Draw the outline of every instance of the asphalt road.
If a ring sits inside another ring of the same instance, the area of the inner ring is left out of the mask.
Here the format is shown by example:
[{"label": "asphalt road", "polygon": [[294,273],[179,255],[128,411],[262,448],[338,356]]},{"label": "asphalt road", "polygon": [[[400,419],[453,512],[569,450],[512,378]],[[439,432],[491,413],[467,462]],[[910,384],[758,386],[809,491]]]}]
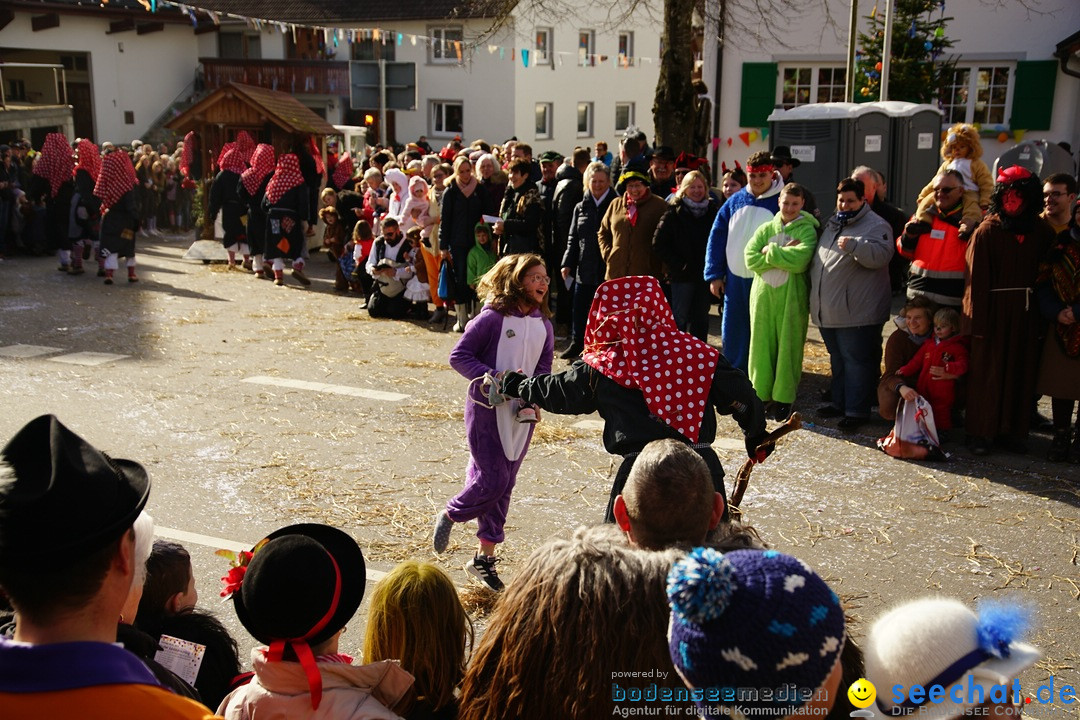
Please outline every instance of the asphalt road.
[{"label": "asphalt road", "polygon": [[[212,553],[219,547],[246,547],[283,524],[313,520],[340,526],[357,537],[373,571],[386,571],[405,558],[436,559],[464,586],[463,565],[475,543],[469,528],[455,527],[448,554],[436,558],[430,549],[430,523],[437,509],[460,488],[467,459],[462,417],[466,383],[446,362],[457,335],[416,322],[372,321],[355,298],[332,293],[332,266],[318,255],[308,265],[314,284],[306,290],[288,279],[284,288],[223,267],[182,260],[190,238],[173,236],[162,240],[140,240],[138,284],[105,286],[92,272],[73,278],[57,272],[52,258],[10,258],[0,264],[0,433],[4,440],[37,414],[51,412],[103,450],[146,464],[154,483],[149,508],[162,534],[181,539],[193,554],[201,604],[223,616],[246,649],[254,644],[217,596],[228,563]],[[983,598],[1011,598],[1030,604],[1037,624],[1030,638],[1044,653],[1043,661],[1020,677],[1026,694],[1055,675],[1057,684],[1080,685],[1080,467],[1042,463],[1048,438],[1037,438],[1032,455],[976,458],[960,448],[946,464],[911,463],[889,459],[873,447],[873,439],[889,430],[883,423],[846,436],[829,423],[812,425],[788,437],[770,460],[755,470],[742,506],[767,542],[812,564],[845,600],[856,638],[890,604],[928,594],[946,594],[972,604]],[[510,513],[500,571],[509,580],[529,552],[548,537],[601,519],[614,463],[601,446],[598,418],[545,416],[521,472]],[[800,409],[811,408],[828,368],[819,339],[810,336]],[[722,418],[718,452],[732,478],[744,456],[736,425]],[[1031,717],[1079,717],[1063,708],[1027,705]],[[358,655],[363,618],[356,619],[342,649]]]}]

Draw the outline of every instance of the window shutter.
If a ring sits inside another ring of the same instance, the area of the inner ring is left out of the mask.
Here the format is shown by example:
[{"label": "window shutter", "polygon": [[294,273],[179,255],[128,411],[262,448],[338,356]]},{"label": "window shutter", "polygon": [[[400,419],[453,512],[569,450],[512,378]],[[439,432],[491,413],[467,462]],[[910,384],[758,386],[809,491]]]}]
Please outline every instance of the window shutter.
[{"label": "window shutter", "polygon": [[1013,86],[1013,100],[1010,124],[1011,129],[1036,130],[1050,130],[1058,63],[1055,59],[1042,61],[1018,61]]},{"label": "window shutter", "polygon": [[739,126],[744,127],[758,128],[767,126],[767,118],[776,105],[776,85],[778,74],[778,65],[774,63],[766,63],[744,62],[742,68],[742,78]]}]

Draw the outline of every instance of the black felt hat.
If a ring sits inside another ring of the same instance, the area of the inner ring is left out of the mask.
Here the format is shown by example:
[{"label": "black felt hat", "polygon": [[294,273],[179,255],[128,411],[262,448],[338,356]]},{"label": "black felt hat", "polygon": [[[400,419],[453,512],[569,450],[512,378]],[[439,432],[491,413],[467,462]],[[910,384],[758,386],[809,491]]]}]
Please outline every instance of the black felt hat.
[{"label": "black felt hat", "polygon": [[771,160],[775,165],[779,165],[787,163],[792,165],[793,168],[798,167],[802,162],[798,159],[792,157],[789,146],[776,146],[771,152]]},{"label": "black felt hat", "polygon": [[244,574],[241,586],[232,596],[238,619],[259,642],[270,645],[276,641],[303,641],[312,646],[325,642],[348,623],[359,607],[365,591],[366,571],[362,551],[353,538],[341,530],[323,524],[298,524],[279,529],[267,536],[267,542],[256,550]]},{"label": "black felt hat", "polygon": [[676,161],[676,155],[673,149],[669,146],[658,146],[648,153],[648,158],[651,159],[656,158],[672,162]]},{"label": "black felt hat", "polygon": [[65,426],[54,415],[42,415],[27,423],[0,451],[0,458],[7,467],[0,467],[0,566],[11,568],[29,568],[45,563],[55,567],[74,564],[118,539],[130,528],[146,504],[151,483],[143,467],[134,461],[110,457],[92,446]]},{"label": "black felt hat", "polygon": [[648,165],[640,160],[636,160],[629,163],[623,168],[616,184],[616,192],[620,194],[625,193],[627,183],[632,180],[638,180],[649,186],[651,181],[648,174],[649,170]]}]

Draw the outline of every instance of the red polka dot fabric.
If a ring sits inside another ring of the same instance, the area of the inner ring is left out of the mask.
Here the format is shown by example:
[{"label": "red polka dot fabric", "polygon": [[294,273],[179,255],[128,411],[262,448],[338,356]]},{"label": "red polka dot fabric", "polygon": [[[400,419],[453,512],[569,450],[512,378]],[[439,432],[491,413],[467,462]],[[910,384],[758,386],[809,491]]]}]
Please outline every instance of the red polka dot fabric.
[{"label": "red polka dot fabric", "polygon": [[271,145],[263,143],[257,146],[251,158],[251,167],[241,172],[241,179],[249,195],[253,196],[266,176],[274,172],[276,164],[274,149]]},{"label": "red polka dot fabric", "polygon": [[93,194],[101,200],[101,207],[103,212],[113,205],[128,192],[134,188],[138,183],[132,163],[126,152],[116,151],[110,153],[103,158],[101,170],[94,188]]},{"label": "red polka dot fabric", "polygon": [[257,146],[252,136],[246,131],[242,130],[237,133],[235,144],[237,152],[245,164],[250,163],[253,154]]},{"label": "red polka dot fabric", "polygon": [[274,175],[268,184],[265,195],[271,205],[277,202],[287,191],[304,183],[304,179],[300,171],[298,159],[295,154],[290,153],[279,156]]},{"label": "red polka dot fabric", "polygon": [[49,133],[46,137],[39,157],[33,166],[33,174],[40,176],[48,180],[52,197],[56,196],[59,189],[62,184],[73,177],[74,163],[72,149],[65,136],[60,133]]},{"label": "red polka dot fabric", "polygon": [[87,172],[95,181],[100,172],[101,164],[101,158],[99,149],[97,145],[88,139],[80,139],[77,148],[77,162],[75,167],[75,171],[81,169]]},{"label": "red polka dot fabric", "polygon": [[186,177],[190,177],[190,168],[195,159],[194,154],[195,153],[196,135],[195,131],[189,131],[184,138],[184,144],[179,165],[182,174]]},{"label": "red polka dot fabric", "polygon": [[719,355],[719,351],[689,334],[678,330],[670,308],[658,281],[650,276],[630,276],[605,282],[598,289],[591,306],[585,333],[583,361],[615,382],[642,392],[650,411],[693,443],[698,441],[702,421]]}]

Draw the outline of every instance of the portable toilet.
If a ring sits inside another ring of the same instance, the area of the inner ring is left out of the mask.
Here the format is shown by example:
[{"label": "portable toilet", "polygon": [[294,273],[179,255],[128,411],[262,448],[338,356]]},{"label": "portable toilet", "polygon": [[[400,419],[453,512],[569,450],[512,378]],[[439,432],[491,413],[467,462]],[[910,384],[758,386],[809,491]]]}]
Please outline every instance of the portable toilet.
[{"label": "portable toilet", "polygon": [[1044,179],[1050,175],[1061,172],[1075,176],[1075,167],[1071,153],[1055,143],[1044,140],[1031,140],[1019,143],[1003,153],[995,162],[993,168],[993,176],[997,176],[998,168],[1019,165],[1029,170],[1040,179]]},{"label": "portable toilet", "polygon": [[868,165],[887,175],[891,137],[890,119],[884,111],[869,104],[843,103],[819,103],[799,106],[788,110],[778,109],[769,114],[771,148],[782,145],[789,147],[793,158],[801,162],[794,179],[811,190],[823,216],[831,215],[835,204],[835,188],[857,165]]},{"label": "portable toilet", "polygon": [[879,108],[890,117],[892,141],[890,151],[890,161],[887,168],[872,167],[882,173],[888,183],[888,201],[910,214],[915,210],[919,193],[933,178],[941,164],[940,151],[943,112],[934,105],[894,101],[867,103]]}]

